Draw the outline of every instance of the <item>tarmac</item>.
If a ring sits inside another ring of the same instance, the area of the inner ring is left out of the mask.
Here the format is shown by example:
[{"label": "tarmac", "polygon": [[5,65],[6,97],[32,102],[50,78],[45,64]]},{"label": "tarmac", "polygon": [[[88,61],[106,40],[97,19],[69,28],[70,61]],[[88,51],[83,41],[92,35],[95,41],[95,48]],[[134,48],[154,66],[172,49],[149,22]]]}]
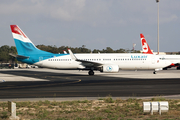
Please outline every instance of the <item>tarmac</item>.
[{"label": "tarmac", "polygon": [[110,96],[114,99],[124,99],[133,98],[148,99],[156,97],[163,97],[169,99],[180,99],[180,71],[175,69],[165,70],[157,72],[157,74],[153,74],[153,71],[149,70],[142,71],[124,70],[120,70],[119,73],[107,73],[95,72],[95,76],[89,76],[88,71],[68,70],[58,70],[41,68],[35,69],[0,69],[0,101],[6,101],[10,100],[15,101],[24,101],[53,100],[57,101],[74,100],[82,100],[86,99],[91,100],[102,98]]}]

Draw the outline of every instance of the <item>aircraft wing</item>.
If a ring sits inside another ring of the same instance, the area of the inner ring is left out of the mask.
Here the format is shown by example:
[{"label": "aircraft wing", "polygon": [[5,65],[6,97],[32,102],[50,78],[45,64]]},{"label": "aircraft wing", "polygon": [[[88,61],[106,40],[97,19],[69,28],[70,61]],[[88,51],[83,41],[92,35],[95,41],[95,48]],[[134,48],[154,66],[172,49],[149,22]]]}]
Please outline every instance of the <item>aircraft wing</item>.
[{"label": "aircraft wing", "polygon": [[68,50],[72,59],[76,61],[78,61],[82,63],[82,65],[87,66],[95,66],[93,67],[104,65],[101,63],[91,61],[81,60],[76,58],[76,57],[69,48]]},{"label": "aircraft wing", "polygon": [[95,62],[82,60],[77,59],[76,61],[78,61],[82,63],[82,65],[89,66],[101,66],[103,64],[101,63]]},{"label": "aircraft wing", "polygon": [[14,57],[23,59],[30,58],[27,56],[17,55],[10,53],[8,54]]}]

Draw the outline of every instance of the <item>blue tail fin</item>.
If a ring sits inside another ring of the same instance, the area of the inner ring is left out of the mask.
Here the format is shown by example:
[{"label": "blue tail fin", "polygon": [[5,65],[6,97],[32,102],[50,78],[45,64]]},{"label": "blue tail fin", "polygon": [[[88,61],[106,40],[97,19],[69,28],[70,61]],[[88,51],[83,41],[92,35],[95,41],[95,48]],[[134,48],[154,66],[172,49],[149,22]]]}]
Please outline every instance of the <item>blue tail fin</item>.
[{"label": "blue tail fin", "polygon": [[17,49],[18,55],[28,56],[34,54],[46,54],[48,53],[49,55],[49,52],[43,51],[38,49],[25,34],[17,25],[10,25],[12,32],[12,33],[15,43]]}]

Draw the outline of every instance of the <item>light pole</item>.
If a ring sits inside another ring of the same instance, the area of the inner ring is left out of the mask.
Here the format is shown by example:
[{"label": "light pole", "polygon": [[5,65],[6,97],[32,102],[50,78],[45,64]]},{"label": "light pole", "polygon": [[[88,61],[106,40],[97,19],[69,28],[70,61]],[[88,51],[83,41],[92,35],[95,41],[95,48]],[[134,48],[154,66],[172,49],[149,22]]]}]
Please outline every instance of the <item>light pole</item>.
[{"label": "light pole", "polygon": [[156,1],[158,5],[158,17],[157,15],[158,19],[158,26],[157,35],[158,33],[157,38],[157,42],[158,40],[157,45],[157,50],[158,50],[157,54],[159,54],[159,1],[161,0],[156,0]]}]

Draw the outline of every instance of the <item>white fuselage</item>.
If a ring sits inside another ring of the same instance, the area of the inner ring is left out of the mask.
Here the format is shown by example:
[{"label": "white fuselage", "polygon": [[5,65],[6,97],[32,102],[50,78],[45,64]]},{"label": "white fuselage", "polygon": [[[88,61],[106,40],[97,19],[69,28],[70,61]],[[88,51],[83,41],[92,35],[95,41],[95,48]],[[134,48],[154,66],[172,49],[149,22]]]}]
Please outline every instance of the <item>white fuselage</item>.
[{"label": "white fuselage", "polygon": [[[165,67],[171,64],[169,61],[160,59],[158,55],[144,54],[130,54],[132,53],[126,54],[128,53],[122,54],[116,54],[112,53],[108,54],[95,54],[91,53],[93,54],[74,54],[78,59],[86,61],[89,61],[101,64],[103,64],[99,66],[108,65],[118,65],[119,67],[119,69],[157,69]],[[89,66],[91,67],[90,63],[84,64],[83,64],[80,62],[73,60],[69,54],[66,55],[57,57],[50,58],[36,63],[34,64],[37,65],[44,67],[59,69],[85,69],[84,65],[85,66]]]},{"label": "white fuselage", "polygon": [[172,63],[176,64],[176,63],[180,64],[180,55],[159,55],[159,58],[163,60],[167,60],[171,62]]}]

